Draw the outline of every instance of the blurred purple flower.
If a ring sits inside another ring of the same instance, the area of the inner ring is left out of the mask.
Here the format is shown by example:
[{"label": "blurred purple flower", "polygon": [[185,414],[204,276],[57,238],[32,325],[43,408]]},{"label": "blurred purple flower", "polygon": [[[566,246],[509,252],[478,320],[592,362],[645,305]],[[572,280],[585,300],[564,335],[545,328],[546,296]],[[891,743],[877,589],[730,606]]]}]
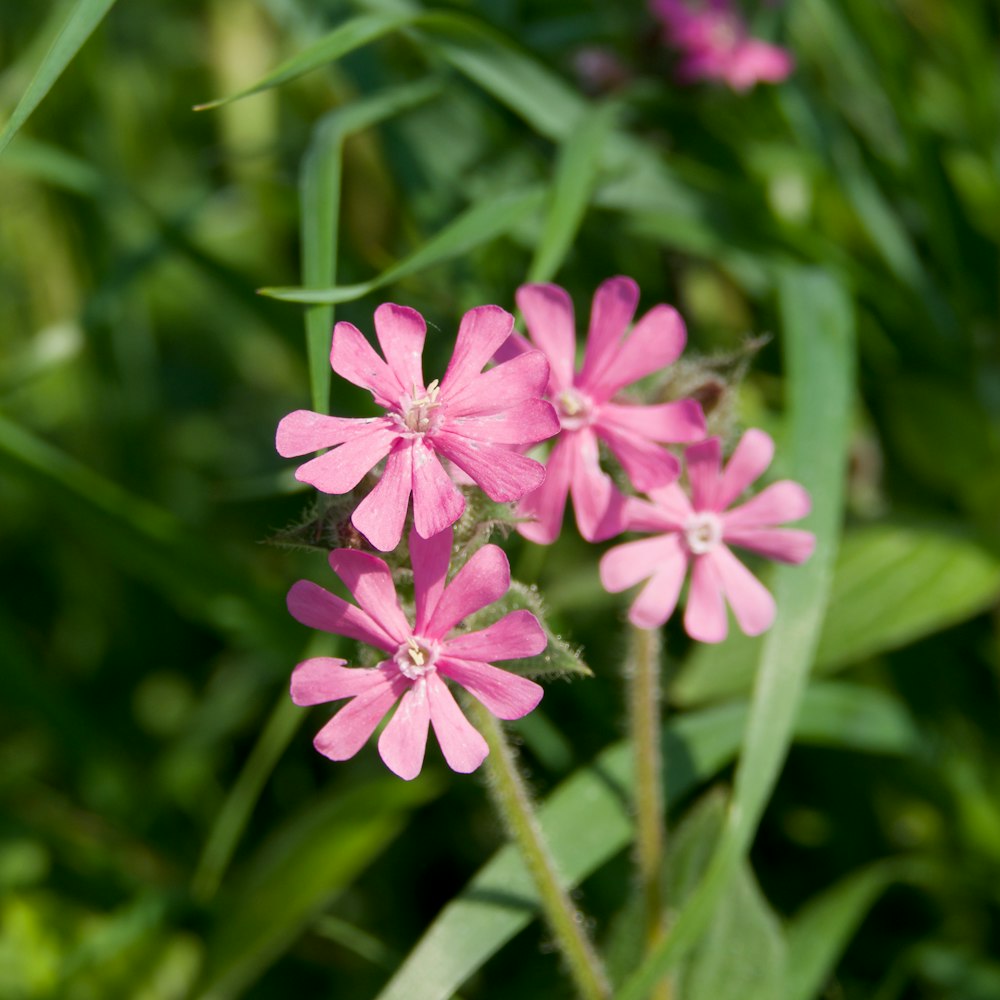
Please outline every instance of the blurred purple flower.
[{"label": "blurred purple flower", "polygon": [[694,7],[684,0],[651,0],[651,11],[662,22],[665,40],[680,52],[678,75],[682,81],[717,80],[738,91],[748,90],[759,82],[777,83],[788,77],[794,67],[794,60],[786,50],[750,36],[745,22],[729,0],[711,0]]}]

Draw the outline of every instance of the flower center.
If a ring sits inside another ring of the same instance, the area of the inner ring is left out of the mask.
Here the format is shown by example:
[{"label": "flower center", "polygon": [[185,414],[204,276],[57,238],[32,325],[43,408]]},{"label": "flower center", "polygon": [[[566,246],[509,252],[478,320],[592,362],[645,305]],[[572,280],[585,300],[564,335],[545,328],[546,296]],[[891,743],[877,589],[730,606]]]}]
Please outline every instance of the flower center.
[{"label": "flower center", "polygon": [[427,674],[434,671],[437,654],[437,646],[428,640],[410,636],[399,648],[394,656],[394,660],[400,671],[407,678],[414,681]]},{"label": "flower center", "polygon": [[440,389],[438,380],[433,380],[421,394],[417,386],[413,387],[411,395],[408,401],[404,400],[401,411],[403,422],[410,431],[421,434],[433,429],[436,423],[435,412],[441,404],[439,399]]},{"label": "flower center", "polygon": [[593,419],[593,404],[589,398],[575,388],[571,387],[560,392],[553,401],[557,409],[562,428],[569,430],[576,430],[588,425]]},{"label": "flower center", "polygon": [[694,554],[698,555],[707,553],[716,547],[722,540],[722,523],[718,515],[710,512],[701,512],[694,515],[687,523],[684,528],[684,536],[688,549]]}]

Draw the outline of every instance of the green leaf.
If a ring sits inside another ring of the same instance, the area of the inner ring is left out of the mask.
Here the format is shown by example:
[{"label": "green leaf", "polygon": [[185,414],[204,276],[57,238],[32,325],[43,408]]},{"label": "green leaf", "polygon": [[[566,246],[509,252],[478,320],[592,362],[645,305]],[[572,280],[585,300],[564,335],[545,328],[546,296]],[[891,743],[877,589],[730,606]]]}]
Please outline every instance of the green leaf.
[{"label": "green leaf", "polygon": [[[843,669],[863,658],[900,647],[962,621],[992,606],[1000,592],[1000,559],[956,528],[886,523],[849,531],[841,547],[827,611],[816,656],[815,671],[825,673]],[[750,688],[761,640],[735,634],[717,647],[704,646],[695,651],[670,694],[678,704],[692,705],[738,694]]]},{"label": "green leaf", "polygon": [[214,109],[230,103],[286,83],[310,71],[337,60],[357,49],[395,31],[414,20],[414,15],[409,13],[377,14],[361,15],[347,22],[318,40],[287,60],[255,84],[235,94],[194,106],[196,111]]},{"label": "green leaf", "polygon": [[883,891],[904,873],[904,865],[894,858],[874,864],[850,875],[811,900],[796,915],[787,928],[788,951],[789,959],[785,988],[781,996],[786,1000],[811,1000],[818,996],[835,967],[838,959],[863,918]]},{"label": "green leaf", "polygon": [[780,301],[788,383],[790,428],[787,466],[792,477],[802,482],[811,493],[814,507],[806,525],[817,533],[816,551],[810,561],[801,567],[781,566],[775,576],[775,596],[781,614],[765,640],[734,784],[733,801],[720,843],[706,877],[677,918],[666,937],[622,988],[619,1000],[644,1000],[653,985],[693,947],[707,926],[734,871],[748,851],[761,816],[778,777],[793,734],[795,719],[818,642],[840,535],[854,365],[852,307],[846,292],[830,275],[818,270],[790,269],[781,274]]},{"label": "green leaf", "polygon": [[[445,907],[380,994],[378,1000],[447,1000],[473,973],[538,914],[539,902],[533,881],[515,848],[509,845],[496,853],[454,900]],[[593,763],[562,782],[537,811],[540,822],[555,861],[568,886],[574,887],[631,843],[634,836],[632,804],[633,764],[631,748],[623,741],[604,750]],[[813,686],[806,693],[795,729],[810,741],[882,753],[912,753],[921,742],[902,720],[902,711],[871,690],[854,685],[831,683]],[[669,723],[662,734],[667,803],[674,806],[733,759],[747,719],[747,705],[739,703],[692,712]]]},{"label": "green leaf", "polygon": [[[342,175],[343,144],[350,135],[370,127],[431,98],[440,92],[440,87],[434,80],[390,89],[331,112],[317,123],[301,168],[300,185],[301,220],[300,224],[304,287],[323,287],[336,281],[336,274]],[[328,304],[306,309],[305,319],[307,348],[313,408],[325,414],[329,410],[330,378],[329,354],[334,311]]]},{"label": "green leaf", "polygon": [[764,897],[748,863],[744,860],[739,863],[704,934],[683,970],[680,993],[686,1000],[771,1000],[788,997],[784,987],[788,949],[780,922]]},{"label": "green leaf", "polygon": [[617,108],[607,103],[585,118],[583,125],[572,133],[562,146],[555,174],[548,214],[528,274],[528,282],[543,282],[551,280],[557,272],[568,251],[577,232],[592,194],[607,139],[613,127]]},{"label": "green leaf", "polygon": [[222,1000],[239,995],[263,969],[272,963],[297,937],[385,848],[404,828],[411,811],[438,795],[443,785],[428,774],[408,784],[387,776],[346,792],[341,789],[308,803],[303,812],[280,828],[247,864],[242,878],[219,900],[208,941],[205,971],[195,996],[203,1000]]},{"label": "green leaf", "polygon": [[115,0],[77,0],[65,14],[62,6],[57,7],[53,15],[53,22],[44,29],[47,33],[54,30],[54,37],[26,90],[0,134],[0,154],[4,150],[14,136],[45,96],[68,65],[113,5]]},{"label": "green leaf", "polygon": [[281,300],[314,304],[322,303],[335,304],[353,301],[386,285],[440,263],[460,257],[510,231],[525,216],[538,212],[544,200],[544,190],[537,186],[507,193],[469,208],[411,254],[373,279],[364,283],[318,290],[297,288],[262,288],[259,293]]}]

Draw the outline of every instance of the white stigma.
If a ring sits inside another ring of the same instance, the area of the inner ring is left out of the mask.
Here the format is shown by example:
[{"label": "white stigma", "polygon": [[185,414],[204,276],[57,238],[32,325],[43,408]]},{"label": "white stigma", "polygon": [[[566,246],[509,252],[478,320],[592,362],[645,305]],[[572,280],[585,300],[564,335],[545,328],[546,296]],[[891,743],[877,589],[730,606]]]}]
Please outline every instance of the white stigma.
[{"label": "white stigma", "polygon": [[416,384],[412,388],[410,401],[402,407],[403,422],[410,431],[422,434],[432,429],[434,412],[440,405],[439,395],[440,389],[438,380],[433,380],[422,394]]},{"label": "white stigma", "polygon": [[409,679],[414,681],[435,670],[435,652],[426,641],[421,641],[410,635],[403,645],[399,647],[394,659],[402,674]]},{"label": "white stigma", "polygon": [[684,528],[684,536],[688,549],[695,555],[705,554],[715,548],[722,541],[722,522],[718,515],[710,512],[701,512],[695,514],[687,523]]}]

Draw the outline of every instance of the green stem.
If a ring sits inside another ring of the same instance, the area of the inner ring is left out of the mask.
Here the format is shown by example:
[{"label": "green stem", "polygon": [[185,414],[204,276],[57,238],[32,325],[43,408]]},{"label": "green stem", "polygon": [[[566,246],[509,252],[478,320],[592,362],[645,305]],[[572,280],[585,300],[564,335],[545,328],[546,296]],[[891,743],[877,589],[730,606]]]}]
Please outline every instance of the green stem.
[{"label": "green stem", "polygon": [[[629,727],[634,756],[636,808],[636,858],[645,919],[646,948],[653,948],[665,934],[665,902],[661,888],[665,843],[664,806],[661,745],[660,632],[633,627],[628,678]],[[663,980],[652,995],[655,1000],[668,1000],[671,994],[669,981]]]},{"label": "green stem", "polygon": [[579,995],[587,1000],[609,1000],[611,993],[608,977],[596,952],[587,935],[582,915],[573,904],[563,885],[545,840],[523,779],[518,769],[513,750],[498,720],[476,702],[469,705],[477,727],[483,734],[490,748],[486,763],[490,779],[489,786],[493,801],[535,882],[545,916],[559,948],[565,959]]}]

